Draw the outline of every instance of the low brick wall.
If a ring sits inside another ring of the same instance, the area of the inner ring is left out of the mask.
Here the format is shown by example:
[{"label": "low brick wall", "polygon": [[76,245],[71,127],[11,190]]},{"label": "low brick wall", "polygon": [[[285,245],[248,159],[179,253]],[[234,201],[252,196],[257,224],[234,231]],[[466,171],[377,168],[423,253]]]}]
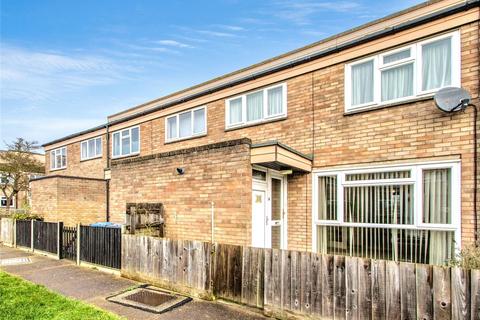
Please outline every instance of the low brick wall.
[{"label": "low brick wall", "polygon": [[[113,161],[111,166],[112,176],[110,184],[111,221],[124,223],[127,203],[160,203],[164,204],[165,226],[165,236],[171,238],[209,241],[211,237],[211,214],[213,201],[215,217],[215,240],[225,243],[246,245],[250,243],[251,223],[251,190],[252,178],[250,160],[250,139],[239,139],[153,155]],[[177,173],[176,168],[185,168],[185,173],[181,175]]]},{"label": "low brick wall", "polygon": [[106,220],[106,181],[101,179],[74,177],[56,175],[39,178],[31,181],[31,195],[32,213],[43,217],[47,221],[63,221],[65,225],[74,225],[78,223],[87,224]]}]

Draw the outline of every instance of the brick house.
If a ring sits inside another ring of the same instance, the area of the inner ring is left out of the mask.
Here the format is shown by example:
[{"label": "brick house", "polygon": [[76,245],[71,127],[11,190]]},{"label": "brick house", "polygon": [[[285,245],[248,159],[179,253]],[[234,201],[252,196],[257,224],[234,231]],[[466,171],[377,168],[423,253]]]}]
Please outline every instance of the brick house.
[{"label": "brick house", "polygon": [[33,182],[33,209],[48,219],[87,223],[102,220],[124,223],[126,203],[161,202],[165,209],[165,235],[171,238],[211,240],[213,214],[215,242],[299,250],[305,250],[416,262],[441,263],[452,256],[453,250],[475,240],[473,107],[449,115],[435,107],[433,96],[440,88],[452,86],[468,89],[474,104],[479,103],[479,1],[446,0],[427,2],[305,47],[110,116],[105,124],[45,144],[47,178]]}]

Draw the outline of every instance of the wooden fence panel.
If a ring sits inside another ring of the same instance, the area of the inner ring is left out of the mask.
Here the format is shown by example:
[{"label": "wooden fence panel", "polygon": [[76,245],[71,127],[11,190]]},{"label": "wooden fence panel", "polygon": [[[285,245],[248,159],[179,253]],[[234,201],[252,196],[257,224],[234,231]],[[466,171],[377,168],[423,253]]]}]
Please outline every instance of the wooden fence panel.
[{"label": "wooden fence panel", "polygon": [[316,317],[320,317],[322,313],[322,261],[321,256],[313,253],[311,255],[311,279],[312,283],[311,294],[311,312],[312,316]]},{"label": "wooden fence panel", "polygon": [[472,319],[479,320],[480,320],[480,270],[471,270],[471,306],[470,310],[471,310]]},{"label": "wooden fence panel", "polygon": [[346,284],[346,319],[355,319],[355,320],[359,319],[358,310],[358,271],[357,273],[358,265],[358,258],[354,257],[347,257],[345,262]]},{"label": "wooden fence panel", "polygon": [[102,227],[80,226],[80,260],[90,263],[117,269],[121,267],[121,228],[106,228]]},{"label": "wooden fence panel", "polygon": [[214,274],[213,291],[216,296],[229,300],[237,302],[242,302],[242,286],[243,280],[242,267],[243,251],[244,247],[235,245],[215,244],[215,259]]},{"label": "wooden fence panel", "polygon": [[433,319],[433,270],[432,266],[426,265],[416,265],[416,298],[417,318],[420,319],[430,320]]},{"label": "wooden fence panel", "polygon": [[346,319],[346,287],[345,264],[345,256],[334,256],[334,313],[335,319]]},{"label": "wooden fence panel", "polygon": [[358,319],[368,319],[372,317],[372,289],[371,266],[371,260],[367,259],[358,258],[357,273],[358,271],[358,301],[357,305],[358,313]]},{"label": "wooden fence panel", "polygon": [[10,218],[1,218],[0,221],[0,242],[1,242],[5,245],[13,246],[14,242],[14,220]]},{"label": "wooden fence panel", "polygon": [[36,249],[47,252],[56,254],[58,251],[57,244],[58,246],[58,230],[57,223],[38,221],[33,221],[33,245],[34,249]]},{"label": "wooden fence panel", "polygon": [[371,271],[372,293],[372,319],[385,319],[386,317],[386,265],[385,261],[381,260],[372,260],[371,265]]},{"label": "wooden fence panel", "polygon": [[412,319],[413,320],[417,318],[416,313],[416,281],[415,264],[411,263],[405,263],[401,262],[400,265],[400,285],[401,307],[401,319],[404,320]]},{"label": "wooden fence panel", "polygon": [[401,308],[400,283],[399,264],[395,262],[391,261],[386,261],[386,282],[385,291],[386,313],[386,318],[391,319],[401,319]]},{"label": "wooden fence panel", "polygon": [[433,303],[434,319],[438,320],[445,319],[451,319],[451,292],[450,273],[450,269],[437,266],[433,266]]},{"label": "wooden fence panel", "polygon": [[31,220],[16,220],[16,245],[18,246],[27,247],[31,248]]},{"label": "wooden fence panel", "polygon": [[470,300],[470,271],[459,268],[451,268],[451,285],[452,293],[451,291],[452,303],[452,318],[461,320],[466,319],[464,320],[470,319],[470,310],[469,306]]},{"label": "wooden fence panel", "polygon": [[334,275],[334,256],[323,255],[322,258],[322,317],[329,319],[333,319],[334,315],[334,282],[335,284]]}]

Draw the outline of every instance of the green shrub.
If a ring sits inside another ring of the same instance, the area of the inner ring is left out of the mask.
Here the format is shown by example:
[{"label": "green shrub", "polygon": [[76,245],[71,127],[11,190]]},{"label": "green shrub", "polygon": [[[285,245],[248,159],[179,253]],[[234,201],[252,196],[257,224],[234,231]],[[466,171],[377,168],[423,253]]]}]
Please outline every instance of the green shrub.
[{"label": "green shrub", "polygon": [[17,212],[12,215],[12,219],[13,218],[17,220],[36,220],[43,221],[43,217],[26,212],[21,213]]},{"label": "green shrub", "polygon": [[449,265],[452,266],[459,267],[467,269],[480,269],[480,240],[476,245],[472,244],[464,246],[456,256],[456,257],[449,261]]}]

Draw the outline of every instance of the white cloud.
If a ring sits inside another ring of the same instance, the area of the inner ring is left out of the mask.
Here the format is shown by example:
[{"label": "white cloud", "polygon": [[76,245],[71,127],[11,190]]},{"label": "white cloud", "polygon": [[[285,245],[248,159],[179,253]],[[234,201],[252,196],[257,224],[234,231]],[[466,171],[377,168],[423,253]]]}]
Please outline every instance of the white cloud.
[{"label": "white cloud", "polygon": [[22,137],[28,140],[34,140],[42,144],[61,137],[90,128],[94,127],[101,124],[98,118],[58,117],[30,117],[26,118],[16,117],[3,117],[0,135],[2,138],[0,144],[4,142],[9,142],[17,137]]},{"label": "white cloud", "polygon": [[232,25],[226,25],[221,24],[217,25],[214,26],[217,26],[223,29],[233,31],[246,31],[246,28],[240,26]]},{"label": "white cloud", "polygon": [[232,33],[222,32],[207,30],[197,30],[196,32],[200,34],[209,35],[207,36],[222,37],[236,37],[238,36]]},{"label": "white cloud", "polygon": [[301,0],[297,1],[293,0],[282,0],[274,2],[274,6],[277,7],[270,12],[279,18],[286,20],[298,25],[307,25],[311,23],[310,18],[314,14],[321,11],[342,12],[349,12],[360,7],[359,3],[352,1],[320,1],[320,2],[308,0]]},{"label": "white cloud", "polygon": [[114,82],[122,77],[119,67],[112,61],[102,57],[86,55],[71,55],[64,53],[31,50],[17,47],[2,43],[2,49],[0,55],[0,67],[2,71],[0,75],[0,91],[2,99],[19,99],[29,101],[33,101],[53,99],[62,91],[75,90],[79,88],[109,84]]},{"label": "white cloud", "polygon": [[174,40],[171,40],[167,39],[165,40],[161,40],[153,41],[153,42],[161,45],[174,47],[181,48],[194,48],[191,45]]}]

